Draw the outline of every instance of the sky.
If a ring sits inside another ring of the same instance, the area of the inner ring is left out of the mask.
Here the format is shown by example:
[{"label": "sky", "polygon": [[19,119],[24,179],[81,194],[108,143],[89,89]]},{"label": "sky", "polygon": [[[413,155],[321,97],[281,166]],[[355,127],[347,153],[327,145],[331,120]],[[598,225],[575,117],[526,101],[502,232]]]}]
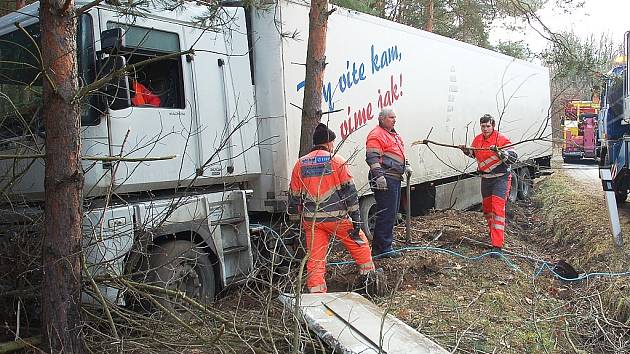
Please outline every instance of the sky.
[{"label": "sky", "polygon": [[[596,39],[603,33],[609,34],[616,43],[623,43],[623,34],[630,29],[630,0],[585,0],[584,6],[567,13],[553,6],[553,1],[538,12],[543,23],[555,32],[575,30],[573,31],[583,38],[587,38],[590,34],[594,34]],[[509,40],[513,41],[525,39],[533,52],[539,52],[546,47],[546,40],[528,26],[526,30],[522,33],[508,32],[498,29],[492,32],[490,39],[493,44],[500,40]]]}]

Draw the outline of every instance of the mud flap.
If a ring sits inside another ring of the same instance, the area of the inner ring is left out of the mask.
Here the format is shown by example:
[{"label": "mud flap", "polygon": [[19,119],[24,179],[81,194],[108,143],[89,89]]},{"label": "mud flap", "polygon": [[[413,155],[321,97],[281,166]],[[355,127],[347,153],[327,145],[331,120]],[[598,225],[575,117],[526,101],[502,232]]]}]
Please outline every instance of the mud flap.
[{"label": "mud flap", "polygon": [[610,170],[605,168],[600,168],[599,170],[606,201],[613,238],[616,246],[619,247],[623,246],[622,232],[617,208],[617,204]]}]

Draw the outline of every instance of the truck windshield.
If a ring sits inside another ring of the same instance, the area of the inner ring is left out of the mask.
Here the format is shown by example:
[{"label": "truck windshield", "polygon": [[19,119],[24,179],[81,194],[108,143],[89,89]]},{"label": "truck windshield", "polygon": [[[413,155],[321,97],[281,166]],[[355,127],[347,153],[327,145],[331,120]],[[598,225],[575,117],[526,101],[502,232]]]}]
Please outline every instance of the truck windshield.
[{"label": "truck windshield", "polygon": [[[42,81],[39,44],[41,38],[39,22],[0,36],[0,143],[9,139],[26,135],[32,135],[43,131],[40,112],[42,93]],[[84,14],[79,18],[77,43],[79,48],[78,62],[80,85],[84,85],[93,81],[95,74],[95,66],[91,19],[89,15]],[[97,123],[98,115],[90,101],[96,98],[89,97],[82,106],[81,113],[82,125],[88,125]]]}]

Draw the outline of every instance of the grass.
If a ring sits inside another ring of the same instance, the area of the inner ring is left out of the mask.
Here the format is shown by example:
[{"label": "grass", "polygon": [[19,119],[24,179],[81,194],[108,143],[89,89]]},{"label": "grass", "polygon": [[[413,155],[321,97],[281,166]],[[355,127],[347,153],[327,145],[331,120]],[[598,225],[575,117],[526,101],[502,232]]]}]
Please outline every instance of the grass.
[{"label": "grass", "polygon": [[[628,278],[597,278],[575,284],[556,280],[548,271],[537,277],[532,276],[541,264],[523,258],[509,257],[518,269],[514,270],[501,260],[488,257],[473,261],[438,253],[414,251],[406,253],[402,259],[379,261],[377,265],[385,269],[392,287],[400,279],[401,283],[395,295],[375,300],[383,308],[390,308],[394,315],[449,350],[464,353],[500,352],[505,353],[558,353],[582,351],[591,353],[628,350],[628,330],[622,323],[628,324]],[[560,171],[536,184],[534,200],[511,207],[512,216],[508,222],[506,250],[546,261],[564,259],[585,272],[628,270],[627,248],[615,249],[609,232],[603,200],[596,189],[589,193]],[[469,256],[475,256],[489,251],[482,243],[489,243],[485,221],[480,212],[446,211],[415,218],[412,223],[414,244],[448,249]],[[333,270],[332,279],[346,279],[356,270],[350,266]],[[444,234],[436,242],[431,239],[441,229]],[[404,229],[398,229],[398,240],[404,240]],[[344,252],[331,257],[346,257]]]}]

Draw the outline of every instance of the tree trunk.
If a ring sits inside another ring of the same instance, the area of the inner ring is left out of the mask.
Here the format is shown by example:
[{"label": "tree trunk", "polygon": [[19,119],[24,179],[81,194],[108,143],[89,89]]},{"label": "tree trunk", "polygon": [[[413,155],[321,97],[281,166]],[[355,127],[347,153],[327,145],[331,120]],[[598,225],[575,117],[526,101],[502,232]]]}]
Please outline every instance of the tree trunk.
[{"label": "tree trunk", "polygon": [[311,0],[311,5],[309,15],[309,32],[306,62],[305,87],[303,102],[301,134],[299,155],[302,156],[310,151],[312,144],[312,135],[316,126],[320,122],[322,114],[322,98],[323,82],[325,67],[325,60],[326,38],[328,18],[328,0]]},{"label": "tree trunk", "polygon": [[43,82],[43,108],[42,112],[46,133],[45,186],[45,214],[46,230],[43,246],[43,294],[42,301],[44,326],[43,331],[45,345],[49,346],[49,352],[79,353],[84,351],[80,317],[81,283],[81,196],[83,177],[80,166],[79,115],[79,108],[75,98],[78,89],[76,49],[76,20],[74,12],[74,0],[42,0],[40,4],[42,63],[44,71]]},{"label": "tree trunk", "polygon": [[429,32],[433,32],[434,20],[434,0],[427,0],[427,5],[426,9],[427,13],[425,25],[424,30]]}]

